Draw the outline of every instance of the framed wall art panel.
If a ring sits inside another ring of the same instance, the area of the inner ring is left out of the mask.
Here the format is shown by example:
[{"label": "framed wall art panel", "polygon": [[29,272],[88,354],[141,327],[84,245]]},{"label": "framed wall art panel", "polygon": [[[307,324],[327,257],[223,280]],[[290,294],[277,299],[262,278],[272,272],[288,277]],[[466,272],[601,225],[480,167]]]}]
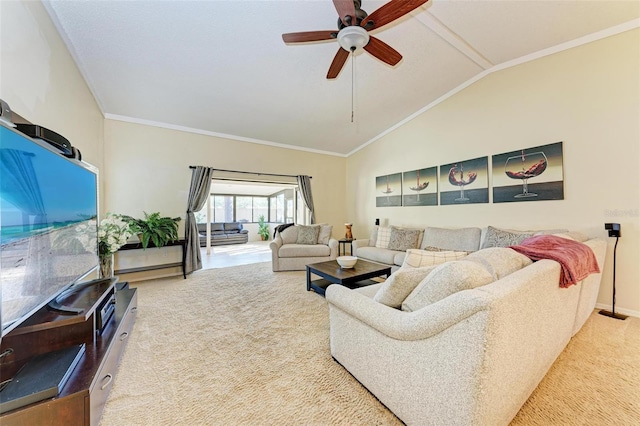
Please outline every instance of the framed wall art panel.
[{"label": "framed wall art panel", "polygon": [[376,207],[381,207],[402,206],[402,173],[397,173],[395,174],[380,176],[376,177]]},{"label": "framed wall art panel", "polygon": [[409,171],[403,173],[402,189],[403,197],[403,206],[434,206],[438,204],[437,189],[438,191],[437,172],[437,167],[431,167],[417,170]]},{"label": "framed wall art panel", "polygon": [[563,155],[562,142],[518,150],[492,156],[493,203],[550,200],[564,200],[563,181]]},{"label": "framed wall art panel", "polygon": [[489,203],[488,194],[489,194],[488,185],[488,157],[484,157],[468,160],[460,161],[440,166],[440,205],[447,205],[481,203]]}]

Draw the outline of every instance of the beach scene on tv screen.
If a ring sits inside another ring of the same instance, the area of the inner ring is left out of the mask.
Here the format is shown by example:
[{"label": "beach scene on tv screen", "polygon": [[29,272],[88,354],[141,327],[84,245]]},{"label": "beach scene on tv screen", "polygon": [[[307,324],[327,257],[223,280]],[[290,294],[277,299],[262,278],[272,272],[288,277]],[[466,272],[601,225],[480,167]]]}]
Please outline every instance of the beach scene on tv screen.
[{"label": "beach scene on tv screen", "polygon": [[63,288],[74,282],[97,265],[97,199],[96,176],[92,171],[51,151],[16,133],[3,127],[0,139],[0,166],[2,175],[0,181],[0,279],[2,294],[1,317],[3,329],[49,299]]}]

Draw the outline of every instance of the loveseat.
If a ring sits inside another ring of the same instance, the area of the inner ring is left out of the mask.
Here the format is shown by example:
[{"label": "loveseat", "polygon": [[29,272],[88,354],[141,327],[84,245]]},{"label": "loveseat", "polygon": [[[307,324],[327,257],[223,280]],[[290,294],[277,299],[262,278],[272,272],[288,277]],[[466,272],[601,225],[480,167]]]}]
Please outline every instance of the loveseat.
[{"label": "loveseat", "polygon": [[[229,223],[211,223],[211,246],[231,244],[240,244],[248,242],[248,230],[244,229],[242,223],[236,222]],[[200,247],[206,247],[206,223],[198,223],[197,226],[199,235]]]},{"label": "loveseat", "polygon": [[[601,280],[601,272],[595,272],[573,285],[561,289],[559,283],[563,270],[557,261],[545,259],[534,261],[510,248],[494,247],[480,250],[454,261],[426,268],[401,268],[382,283],[354,290],[338,285],[329,286],[326,293],[330,319],[330,348],[332,356],[407,425],[508,425],[570,340],[593,312]],[[606,242],[598,238],[579,243],[592,249],[592,256],[602,271],[606,250]],[[449,270],[469,269],[474,286],[458,291],[462,280]],[[390,291],[397,282],[412,284],[402,290],[410,296]],[[445,296],[438,300],[420,299],[421,295],[437,294],[445,289]],[[419,284],[398,278],[405,275],[421,280]],[[431,282],[434,276],[442,278],[440,285]],[[398,303],[400,308],[389,306]]]},{"label": "loveseat", "polygon": [[272,268],[273,272],[282,271],[305,270],[307,264],[337,259],[338,241],[331,237],[332,229],[332,225],[322,224],[309,226],[299,225],[290,226],[281,231],[277,230],[273,240],[270,244],[270,248],[272,252]]}]

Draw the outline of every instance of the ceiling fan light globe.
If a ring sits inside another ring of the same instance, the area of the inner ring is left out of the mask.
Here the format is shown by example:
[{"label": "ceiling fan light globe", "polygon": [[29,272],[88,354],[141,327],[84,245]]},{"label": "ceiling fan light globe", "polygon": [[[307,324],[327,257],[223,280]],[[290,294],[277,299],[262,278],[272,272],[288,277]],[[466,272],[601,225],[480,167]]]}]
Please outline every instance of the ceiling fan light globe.
[{"label": "ceiling fan light globe", "polygon": [[369,40],[369,35],[366,30],[361,27],[357,26],[349,26],[340,30],[337,37],[339,43],[341,47],[347,51],[356,51],[362,48],[368,44]]}]

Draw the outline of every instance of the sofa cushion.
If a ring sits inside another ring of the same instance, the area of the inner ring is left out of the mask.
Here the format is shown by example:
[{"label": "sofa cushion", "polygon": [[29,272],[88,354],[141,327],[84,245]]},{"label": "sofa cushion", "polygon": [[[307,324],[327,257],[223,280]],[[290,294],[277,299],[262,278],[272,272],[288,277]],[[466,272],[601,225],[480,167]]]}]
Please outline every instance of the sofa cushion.
[{"label": "sofa cushion", "polygon": [[298,234],[298,226],[289,226],[281,232],[280,233],[284,245],[289,244],[294,244],[297,242]]},{"label": "sofa cushion", "polygon": [[403,251],[403,252],[409,249],[416,249],[419,245],[419,238],[422,231],[421,229],[400,228],[392,226],[391,228],[390,237],[388,248],[392,250]]},{"label": "sofa cushion", "polygon": [[231,233],[233,232],[238,233],[243,227],[241,223],[235,222],[231,222],[233,223],[224,223],[224,230],[228,232],[226,233]]},{"label": "sofa cushion", "polygon": [[469,252],[479,250],[482,231],[480,228],[473,227],[453,229],[433,227],[427,227],[424,232],[421,248],[432,247],[449,250],[458,251],[465,251]]},{"label": "sofa cushion", "polygon": [[317,243],[320,244],[324,244],[328,245],[332,234],[332,231],[333,225],[321,224],[318,236]]},{"label": "sofa cushion", "polygon": [[393,264],[394,264],[400,267],[404,264],[404,260],[406,256],[406,251],[404,252],[395,252],[398,253],[394,256],[394,260]]},{"label": "sofa cushion", "polygon": [[283,258],[308,257],[329,257],[331,253],[330,247],[326,245],[314,244],[315,245],[303,244],[287,244],[281,246],[278,251],[278,257]]},{"label": "sofa cushion", "polygon": [[413,312],[447,297],[450,295],[463,290],[476,288],[493,282],[493,278],[489,272],[481,265],[477,263],[464,260],[459,260],[442,264],[435,267],[418,285],[405,300],[402,304],[402,311]]},{"label": "sofa cushion", "polygon": [[394,265],[394,258],[399,252],[387,249],[383,249],[374,247],[360,247],[357,251],[357,257],[366,259],[375,262],[383,263],[389,265]]},{"label": "sofa cushion", "polygon": [[436,265],[447,262],[461,259],[467,256],[468,252],[446,251],[430,251],[415,249],[406,250],[407,252],[401,267],[417,268]]},{"label": "sofa cushion", "polygon": [[490,226],[489,225],[483,242],[481,248],[498,247],[506,247],[520,244],[523,240],[532,236],[537,232],[533,231],[521,231],[501,229]]},{"label": "sofa cushion", "polygon": [[298,225],[298,234],[296,243],[299,244],[313,245],[317,244],[320,227],[316,225],[317,226],[312,226]]},{"label": "sofa cushion", "polygon": [[584,242],[589,240],[589,236],[586,234],[579,232],[565,231],[567,232],[555,233],[551,235],[553,235],[574,240],[580,242]]},{"label": "sofa cushion", "polygon": [[464,260],[476,262],[484,266],[491,275],[493,276],[494,280],[498,280],[510,274],[531,264],[533,262],[526,256],[521,254],[510,248],[500,247],[493,247],[480,250],[470,254]]},{"label": "sofa cushion", "polygon": [[375,247],[380,248],[388,248],[390,240],[391,234],[391,228],[389,227],[378,227],[377,234],[377,238],[375,243]]},{"label": "sofa cushion", "polygon": [[[224,232],[224,223],[211,223],[211,230],[212,232],[216,231],[220,231]],[[206,228],[206,223],[205,226]]]},{"label": "sofa cushion", "polygon": [[436,266],[417,268],[401,268],[389,276],[378,290],[373,299],[378,302],[394,308],[400,308],[401,304],[417,286]]}]

